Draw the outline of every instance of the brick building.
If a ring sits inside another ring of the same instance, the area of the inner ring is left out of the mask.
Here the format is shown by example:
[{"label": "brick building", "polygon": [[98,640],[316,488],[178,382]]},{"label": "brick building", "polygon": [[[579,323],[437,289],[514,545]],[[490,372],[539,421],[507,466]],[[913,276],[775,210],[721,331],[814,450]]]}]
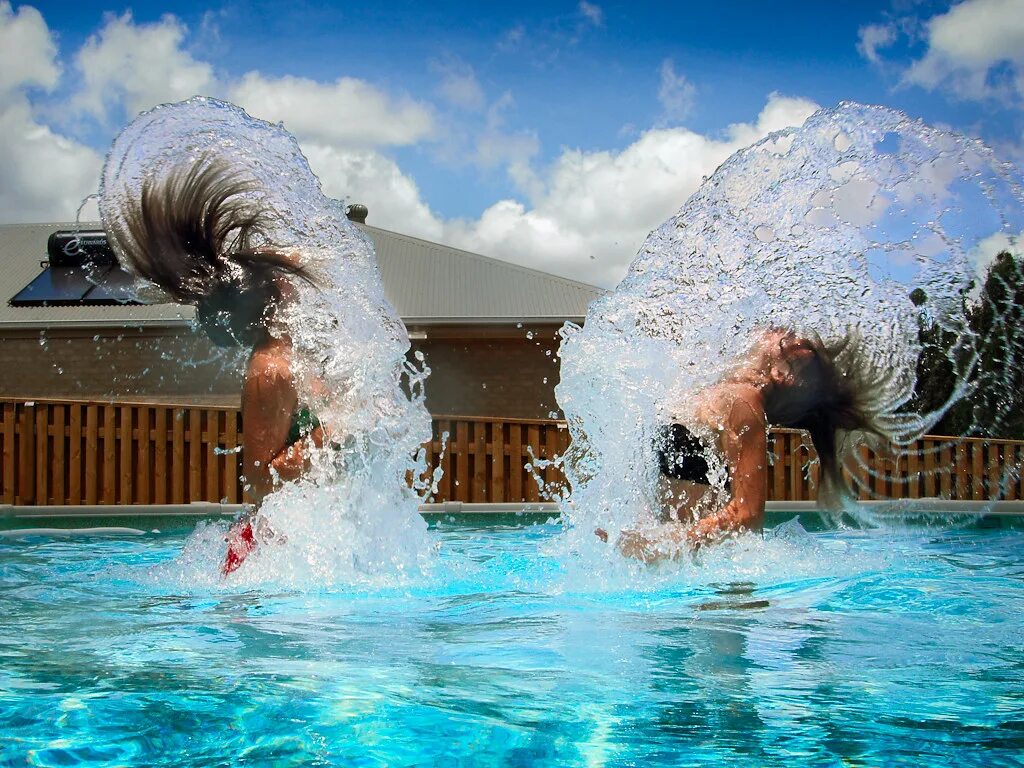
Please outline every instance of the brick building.
[{"label": "brick building", "polygon": [[[115,301],[123,282],[116,268],[95,287],[69,267],[47,262],[47,241],[52,232],[70,227],[60,224],[15,224],[0,227],[0,396],[30,399],[136,400],[197,405],[238,405],[243,360],[214,348],[192,325],[193,309],[174,304],[131,305]],[[421,350],[433,372],[427,386],[427,405],[432,414],[513,418],[550,418],[556,407],[553,390],[558,380],[557,329],[567,320],[582,322],[588,303],[603,293],[597,287],[359,223],[374,241],[386,293],[409,329],[414,351]]]}]

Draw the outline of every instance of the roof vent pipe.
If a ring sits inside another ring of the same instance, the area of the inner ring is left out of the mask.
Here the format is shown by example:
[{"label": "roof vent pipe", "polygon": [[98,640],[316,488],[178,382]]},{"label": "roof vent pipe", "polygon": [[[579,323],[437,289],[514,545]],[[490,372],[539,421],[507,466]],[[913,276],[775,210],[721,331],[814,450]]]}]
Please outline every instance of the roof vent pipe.
[{"label": "roof vent pipe", "polygon": [[355,203],[347,206],[346,211],[347,218],[351,221],[356,223],[365,224],[368,216],[368,207],[359,203]]}]

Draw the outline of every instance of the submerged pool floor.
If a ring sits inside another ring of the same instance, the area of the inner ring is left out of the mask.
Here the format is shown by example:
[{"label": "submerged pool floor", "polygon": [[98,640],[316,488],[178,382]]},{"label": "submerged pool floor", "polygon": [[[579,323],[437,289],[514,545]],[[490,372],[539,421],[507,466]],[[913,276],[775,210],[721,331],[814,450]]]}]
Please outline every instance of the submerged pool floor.
[{"label": "submerged pool floor", "polygon": [[794,524],[708,553],[699,560],[650,569],[566,554],[556,525],[478,526],[441,524],[430,531],[440,548],[429,572],[400,583],[306,591],[190,586],[187,573],[172,575],[185,532],[127,538],[0,540],[0,765],[536,765],[639,766],[662,765],[1020,765],[1024,745],[1024,531],[947,527],[807,533]]}]

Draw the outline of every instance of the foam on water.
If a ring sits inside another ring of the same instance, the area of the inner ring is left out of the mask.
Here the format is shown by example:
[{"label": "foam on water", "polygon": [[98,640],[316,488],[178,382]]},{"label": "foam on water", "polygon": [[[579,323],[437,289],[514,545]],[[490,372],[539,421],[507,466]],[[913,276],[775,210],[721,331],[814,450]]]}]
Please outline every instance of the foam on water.
[{"label": "foam on water", "polygon": [[[861,337],[866,365],[887,380],[880,405],[898,442],[907,443],[927,431],[952,404],[979,386],[1003,392],[1021,358],[1021,330],[1007,327],[1007,357],[987,366],[978,365],[979,340],[967,321],[964,297],[975,295],[979,276],[995,252],[992,244],[1018,252],[1017,238],[1024,229],[1024,196],[1020,171],[1000,161],[978,141],[931,127],[887,108],[847,103],[814,114],[802,127],[783,130],[730,157],[672,217],[649,235],[617,290],[591,305],[583,329],[570,325],[562,330],[561,381],[555,393],[568,421],[573,441],[564,462],[572,490],[564,508],[581,539],[590,542],[595,525],[617,532],[659,509],[654,434],[670,409],[718,380],[744,356],[765,328],[778,326],[818,334],[827,342],[852,334]],[[922,317],[961,337],[955,350],[942,349],[958,382],[948,400],[923,413],[910,409],[918,359],[927,343],[919,332]],[[972,424],[973,433],[998,433],[1001,411],[987,424]],[[925,300],[916,307],[909,294],[923,288]]]},{"label": "foam on water", "polygon": [[[430,420],[422,401],[425,373],[406,361],[409,341],[401,320],[385,297],[371,240],[348,220],[342,203],[326,197],[294,138],[280,126],[255,119],[233,105],[202,97],[159,107],[139,116],[116,139],[104,167],[99,206],[105,229],[124,228],[123,210],[140,196],[145,179],[159,180],[180,167],[216,160],[236,168],[240,178],[255,183],[251,194],[273,217],[264,234],[266,246],[299,254],[302,263],[317,276],[318,287],[292,280],[297,299],[279,308],[274,319],[292,339],[293,371],[301,402],[345,439],[341,450],[326,449],[314,455],[312,472],[298,482],[288,483],[265,499],[261,510],[275,529],[287,536],[287,543],[267,547],[233,577],[241,581],[269,579],[286,583],[329,583],[378,578],[393,579],[418,570],[430,560],[425,524],[417,512],[418,497],[405,481],[408,471],[418,478],[426,468],[418,447],[430,434]],[[202,529],[191,541],[181,562],[195,566],[196,578],[224,554],[223,530]]]}]

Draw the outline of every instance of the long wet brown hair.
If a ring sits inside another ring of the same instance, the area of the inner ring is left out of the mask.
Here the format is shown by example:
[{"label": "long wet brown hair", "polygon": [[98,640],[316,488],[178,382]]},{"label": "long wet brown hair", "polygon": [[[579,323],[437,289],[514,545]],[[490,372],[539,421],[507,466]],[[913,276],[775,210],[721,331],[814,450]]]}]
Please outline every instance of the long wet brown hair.
[{"label": "long wet brown hair", "polygon": [[[851,335],[828,345],[819,338],[802,337],[788,357],[793,373],[794,383],[788,386],[772,385],[764,389],[765,418],[772,425],[807,430],[818,455],[821,469],[818,496],[820,505],[837,505],[853,495],[841,472],[857,446],[865,442],[878,446],[887,444],[890,438],[881,404],[888,377],[868,364],[859,339]],[[811,353],[798,355],[797,350]]]},{"label": "long wet brown hair", "polygon": [[256,183],[225,162],[205,155],[155,180],[149,177],[143,182],[140,197],[127,203],[123,212],[123,227],[113,226],[107,230],[113,245],[133,272],[154,283],[180,303],[197,305],[200,316],[245,315],[228,319],[240,328],[264,327],[281,296],[277,277],[292,275],[315,285],[314,275],[287,254],[266,242],[266,232],[272,219]]}]

